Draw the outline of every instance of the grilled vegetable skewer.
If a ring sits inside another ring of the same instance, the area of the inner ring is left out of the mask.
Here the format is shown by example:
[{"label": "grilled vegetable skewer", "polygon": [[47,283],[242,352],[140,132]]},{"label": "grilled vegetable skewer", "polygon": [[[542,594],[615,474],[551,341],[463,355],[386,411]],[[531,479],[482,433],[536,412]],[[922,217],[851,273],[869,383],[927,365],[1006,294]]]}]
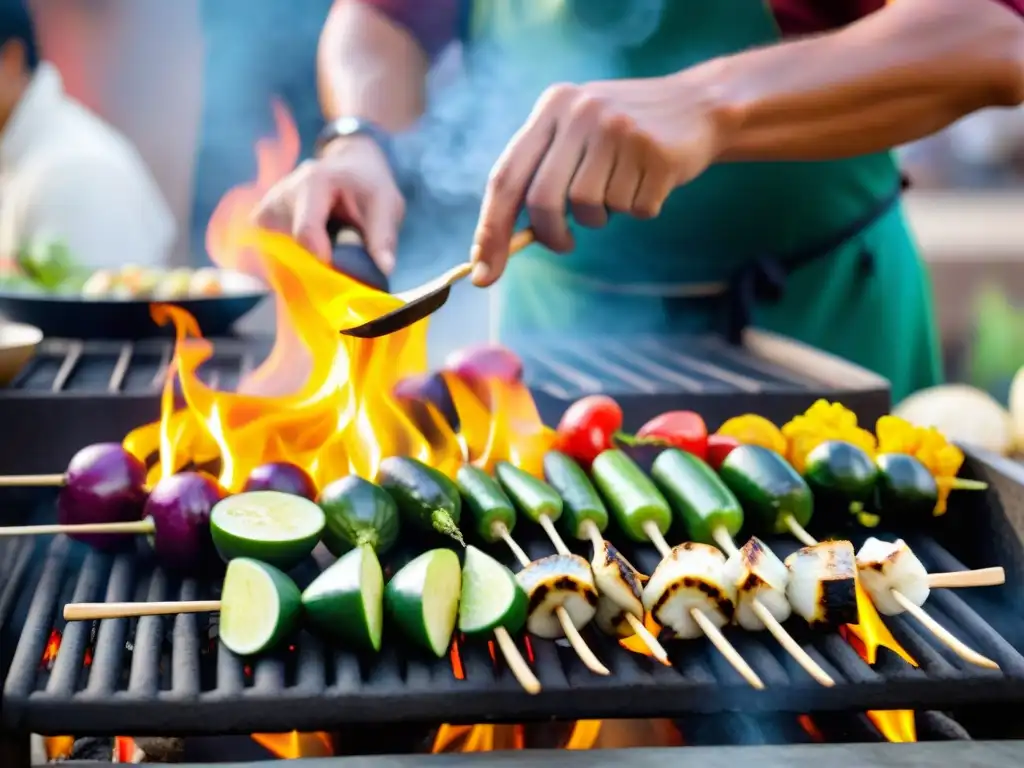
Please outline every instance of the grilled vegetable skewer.
[{"label": "grilled vegetable skewer", "polygon": [[752,539],[739,550],[733,540],[742,527],[744,520],[743,509],[736,497],[712,468],[698,457],[676,449],[662,451],[653,464],[651,474],[655,484],[682,519],[691,538],[698,543],[718,546],[727,556],[725,572],[736,593],[736,624],[750,631],[768,630],[790,655],[820,684],[831,687],[835,682],[806,652],[780,624],[790,616],[791,609],[785,593],[790,575],[784,564],[758,539]]},{"label": "grilled vegetable skewer", "polygon": [[[512,537],[508,523],[515,523],[516,510],[522,511],[556,537],[552,517],[556,519],[562,512],[562,498],[545,483],[507,463],[502,463],[497,466],[498,483],[481,471],[463,467],[458,476],[459,489],[467,499],[466,510],[474,519],[474,523],[484,539],[488,541],[503,541],[525,568],[531,565],[531,560]],[[593,612],[588,616],[569,590],[560,588],[547,590],[554,602],[552,612],[561,628],[559,635],[564,635],[585,666],[596,674],[608,675],[611,673],[587,645],[565,604],[573,605],[585,619],[584,624],[593,618]],[[585,596],[590,594],[587,586],[592,586],[593,576],[588,574],[590,585],[578,574],[567,576],[569,582]],[[553,637],[536,632],[537,624],[531,626],[528,620],[528,630],[543,637]],[[540,610],[544,604],[534,605],[531,600],[530,613]],[[543,579],[534,583],[531,579],[530,584],[538,589]],[[596,587],[593,598],[596,604]]]},{"label": "grilled vegetable skewer", "polygon": [[905,612],[909,613],[959,656],[969,662],[986,668],[999,669],[996,663],[965,645],[926,613],[922,608],[930,593],[930,578],[923,564],[901,539],[890,544],[873,537],[867,540],[856,555],[856,565],[863,586],[878,610],[884,615],[891,616]]},{"label": "grilled vegetable skewer", "polygon": [[[644,606],[659,624],[670,627],[680,638],[694,638],[703,633],[742,677],[755,689],[764,689],[764,683],[719,630],[731,619],[734,608],[732,592],[724,576],[725,557],[717,549],[689,542],[672,549],[664,538],[672,523],[672,512],[668,503],[653,483],[624,452],[614,449],[604,451],[592,463],[593,476],[621,528],[634,540],[651,542],[664,558],[645,586],[643,596]],[[671,604],[661,620],[654,609],[662,610],[661,602]]]}]

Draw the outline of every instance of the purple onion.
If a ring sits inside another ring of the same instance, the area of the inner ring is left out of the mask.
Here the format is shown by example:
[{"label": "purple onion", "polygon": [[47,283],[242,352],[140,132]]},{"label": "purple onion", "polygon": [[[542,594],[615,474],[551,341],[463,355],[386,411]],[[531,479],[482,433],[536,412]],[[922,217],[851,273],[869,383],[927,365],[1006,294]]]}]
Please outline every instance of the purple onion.
[{"label": "purple onion", "polygon": [[315,501],[317,494],[317,489],[313,480],[305,470],[294,464],[287,462],[272,462],[258,466],[251,471],[242,491],[262,491],[271,490],[307,498]]},{"label": "purple onion", "polygon": [[428,373],[408,377],[399,382],[394,388],[393,393],[398,400],[430,403],[438,410],[452,429],[457,431],[459,422],[458,415],[453,402],[450,391],[442,375],[438,373]]},{"label": "purple onion", "polygon": [[[145,485],[147,471],[143,462],[129,453],[119,443],[99,443],[87,447],[76,453],[69,463],[65,477],[65,484],[58,496],[58,521],[65,525],[129,522],[141,520],[147,497]],[[73,538],[101,550],[114,551],[134,545],[136,536],[123,534],[71,534]]]},{"label": "purple onion", "polygon": [[155,529],[150,542],[160,563],[173,570],[201,570],[219,560],[213,545],[209,524],[211,508],[228,494],[213,477],[201,472],[181,472],[159,481],[150,493],[144,509],[144,516],[153,522]]},{"label": "purple onion", "polygon": [[513,352],[500,344],[480,344],[462,348],[450,354],[445,360],[444,369],[452,372],[468,382],[479,379],[494,378],[507,383],[515,383],[522,380],[523,370],[522,360]]}]

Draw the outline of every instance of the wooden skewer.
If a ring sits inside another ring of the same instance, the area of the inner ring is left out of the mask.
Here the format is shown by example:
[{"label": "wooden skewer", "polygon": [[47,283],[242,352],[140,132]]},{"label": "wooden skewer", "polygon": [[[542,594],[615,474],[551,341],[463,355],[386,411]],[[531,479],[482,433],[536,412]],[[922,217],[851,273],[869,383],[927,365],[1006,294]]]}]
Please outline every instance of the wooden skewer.
[{"label": "wooden skewer", "polygon": [[66,474],[36,474],[34,475],[14,475],[0,476],[0,487],[58,487],[63,486],[66,482]]},{"label": "wooden skewer", "polygon": [[[692,608],[691,616],[711,642],[736,671],[754,688],[760,690],[764,689],[764,685],[760,678],[710,619],[700,609]],[[671,554],[671,549],[664,537],[653,521],[649,521],[643,525],[644,532],[658,550],[662,557],[666,557]]]},{"label": "wooden skewer", "polygon": [[736,671],[755,689],[763,690],[765,686],[759,677],[710,619],[699,608],[691,608],[690,615],[711,642]]},{"label": "wooden skewer", "polygon": [[897,590],[891,590],[892,597],[904,610],[915,618],[951,650],[966,661],[985,668],[999,670],[998,664],[992,660],[978,653],[967,646],[926,613],[922,608],[911,601]]},{"label": "wooden skewer", "polygon": [[498,645],[513,675],[527,693],[534,695],[540,692],[541,685],[509,634],[504,628],[499,626],[494,631]]},{"label": "wooden skewer", "polygon": [[928,574],[928,584],[929,588],[963,588],[1001,585],[1005,583],[1005,570],[1001,567],[992,567],[965,571]]},{"label": "wooden skewer", "polygon": [[85,524],[55,524],[20,526],[0,526],[0,537],[7,537],[33,535],[64,534],[79,534],[100,533],[149,535],[155,533],[155,525],[149,518],[135,521]]},{"label": "wooden skewer", "polygon": [[[897,590],[891,590],[892,597],[904,610],[915,618],[941,642],[960,657],[969,662],[985,668],[994,669],[1000,669],[995,662],[971,649],[953,635],[918,606]],[[1003,569],[982,569],[974,572],[964,572],[965,574],[976,573],[983,573],[982,580],[991,580],[996,574],[984,574],[985,571],[1000,570]],[[954,574],[934,574],[942,578],[938,581],[949,580],[944,577],[958,575]],[[929,575],[929,586],[932,587],[932,577]],[[813,544],[818,542],[812,539]]]},{"label": "wooden skewer", "polygon": [[133,602],[111,603],[73,603],[65,605],[62,616],[67,621],[97,620],[191,613],[216,612],[221,610],[221,600],[197,601]]},{"label": "wooden skewer", "polygon": [[806,546],[813,546],[819,543],[816,539],[807,532],[795,519],[792,515],[787,515],[784,519],[785,524],[792,534],[797,539]]},{"label": "wooden skewer", "polygon": [[[646,627],[641,619],[626,611],[625,616],[627,621],[634,632],[641,640],[651,653],[654,658],[667,666],[671,665],[667,652],[658,640]],[[595,552],[603,546],[603,539],[596,525],[590,519],[584,522],[584,534],[590,539]],[[559,544],[555,543],[556,550]]]},{"label": "wooden skewer", "polygon": [[[610,671],[596,656],[586,643],[563,606],[559,606],[556,610],[556,615],[567,640],[585,666],[596,674],[605,675],[611,675]],[[525,552],[512,538],[506,526],[497,523],[494,528],[495,533],[506,543],[520,563],[524,567],[530,564],[531,560]],[[558,538],[566,552],[560,554],[570,553],[560,537]],[[543,515],[542,520],[548,519]]]},{"label": "wooden skewer", "polygon": [[[751,603],[751,608],[767,629],[780,644],[815,681],[826,687],[831,687],[835,685],[835,681],[795,640],[759,599],[754,598]],[[712,531],[712,536],[720,548],[730,557],[737,554],[739,550],[725,528],[717,528]]]}]

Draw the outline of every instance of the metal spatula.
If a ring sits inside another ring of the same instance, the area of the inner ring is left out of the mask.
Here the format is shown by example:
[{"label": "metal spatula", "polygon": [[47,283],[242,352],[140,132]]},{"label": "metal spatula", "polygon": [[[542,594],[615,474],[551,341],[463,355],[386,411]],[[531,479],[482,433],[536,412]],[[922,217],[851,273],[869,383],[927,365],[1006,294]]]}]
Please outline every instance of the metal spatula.
[{"label": "metal spatula", "polygon": [[[467,261],[452,268],[436,278],[415,288],[396,294],[397,298],[403,301],[404,305],[382,316],[358,326],[342,330],[341,334],[362,338],[374,338],[387,335],[402,329],[432,314],[445,304],[453,285],[471,274],[473,264]],[[510,256],[515,254],[533,242],[534,234],[531,229],[526,229],[515,234],[510,241]]]}]

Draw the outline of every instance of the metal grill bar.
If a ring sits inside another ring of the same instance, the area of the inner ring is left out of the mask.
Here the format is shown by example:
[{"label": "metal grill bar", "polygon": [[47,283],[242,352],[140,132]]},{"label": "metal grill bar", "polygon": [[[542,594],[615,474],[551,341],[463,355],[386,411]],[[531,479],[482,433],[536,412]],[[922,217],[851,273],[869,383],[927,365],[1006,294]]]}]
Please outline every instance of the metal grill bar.
[{"label": "metal grill bar", "polygon": [[[196,614],[100,622],[90,668],[82,670],[94,629],[86,622],[64,626],[58,615],[66,600],[198,598],[216,596],[216,585],[172,578],[131,553],[112,557],[89,551],[76,567],[84,547],[58,538],[39,542],[12,541],[0,544],[0,558],[5,574],[0,630],[15,637],[9,594],[18,589],[33,593],[3,694],[0,721],[5,728],[46,733],[214,733],[326,728],[343,721],[527,721],[547,718],[554,712],[565,718],[676,716],[691,713],[920,708],[937,709],[978,702],[1024,701],[1024,657],[952,591],[937,589],[927,607],[930,613],[1001,664],[1002,672],[970,668],[901,616],[886,622],[921,666],[916,670],[892,658],[872,670],[838,635],[812,633],[796,621],[789,624],[796,639],[839,683],[832,690],[818,686],[765,635],[731,631],[731,640],[769,687],[763,693],[750,690],[704,641],[672,645],[673,669],[621,649],[611,640],[586,629],[587,640],[614,673],[605,679],[588,673],[568,648],[531,637],[532,664],[545,689],[536,698],[523,694],[500,660],[494,662],[485,643],[458,642],[464,680],[455,679],[449,660],[426,658],[387,637],[380,656],[360,656],[327,645],[303,631],[295,640],[293,649],[245,664],[221,647],[207,648],[211,617]],[[963,567],[935,542],[925,539],[916,550],[932,568]],[[63,630],[62,648],[51,671],[39,668],[44,647],[53,627]],[[659,558],[652,548],[626,552],[643,571],[650,572]],[[532,558],[552,553],[549,543],[522,536]],[[299,571],[300,586],[317,572],[311,564]],[[796,545],[780,540],[773,547],[783,557]],[[36,548],[31,567],[24,552]]]}]

